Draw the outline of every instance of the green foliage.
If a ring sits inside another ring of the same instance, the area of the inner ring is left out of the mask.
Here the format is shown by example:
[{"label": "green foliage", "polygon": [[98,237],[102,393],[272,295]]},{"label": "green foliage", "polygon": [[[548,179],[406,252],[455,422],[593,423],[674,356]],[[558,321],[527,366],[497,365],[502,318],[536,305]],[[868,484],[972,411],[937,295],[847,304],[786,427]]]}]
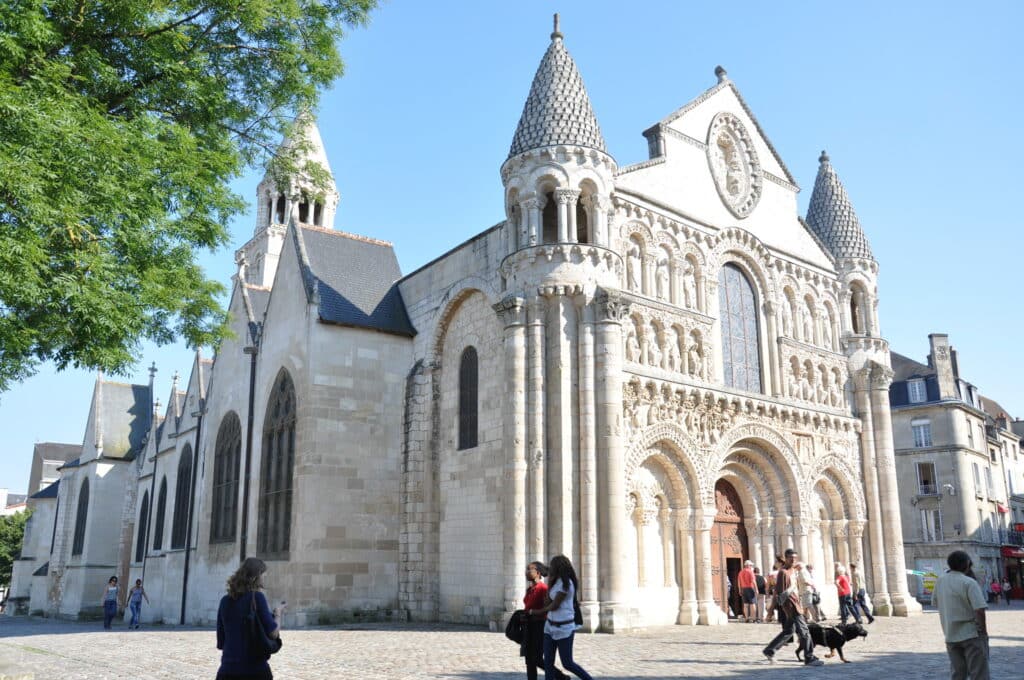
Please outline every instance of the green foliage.
[{"label": "green foliage", "polygon": [[20,557],[25,525],[32,512],[28,509],[14,514],[6,516],[0,516],[0,587],[8,588],[11,582],[13,561]]},{"label": "green foliage", "polygon": [[300,169],[321,182],[325,173],[297,166],[301,143],[275,155],[275,142],[290,131],[296,112],[314,110],[319,91],[342,74],[343,66],[336,44],[345,27],[364,24],[376,0],[6,0],[0,4],[0,392],[31,373],[40,361],[124,373],[136,361],[142,339],[164,344],[182,337],[192,346],[215,343],[225,332],[221,285],[207,278],[197,263],[198,253],[225,245],[228,220],[245,206],[226,183],[257,162],[267,164],[277,177]]}]

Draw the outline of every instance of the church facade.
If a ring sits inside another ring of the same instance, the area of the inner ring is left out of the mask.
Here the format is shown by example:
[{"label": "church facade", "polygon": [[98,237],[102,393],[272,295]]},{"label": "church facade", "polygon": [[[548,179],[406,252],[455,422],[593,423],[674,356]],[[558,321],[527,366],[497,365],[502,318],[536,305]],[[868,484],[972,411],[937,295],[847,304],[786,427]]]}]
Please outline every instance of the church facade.
[{"label": "church facade", "polygon": [[[85,535],[84,554],[130,579],[144,578],[152,603],[143,618],[174,623],[211,623],[228,575],[246,555],[265,559],[269,592],[289,602],[288,626],[370,618],[491,624],[519,606],[526,562],[564,553],[578,568],[586,629],[612,632],[656,624],[721,624],[730,618],[730,581],[747,558],[766,571],[788,546],[817,568],[826,601],[835,599],[831,564],[859,562],[879,614],[906,615],[920,610],[907,591],[888,390],[892,374],[889,350],[878,325],[878,265],[829,158],[823,152],[806,219],[797,214],[797,184],[723,68],[711,88],[646,131],[650,160],[620,168],[606,147],[581,77],[556,25],[531,87],[508,157],[501,166],[505,219],[404,277],[390,244],[330,229],[338,193],[315,191],[303,176],[282,187],[267,179],[259,186],[255,235],[240,249],[230,308],[234,332],[210,363],[198,357],[184,393],[176,389],[121,474],[119,530]],[[74,616],[68,590],[103,586],[61,539],[40,582],[40,609]],[[81,481],[61,478],[56,533],[72,530]],[[312,160],[330,170],[318,132],[311,120],[301,127]]]}]

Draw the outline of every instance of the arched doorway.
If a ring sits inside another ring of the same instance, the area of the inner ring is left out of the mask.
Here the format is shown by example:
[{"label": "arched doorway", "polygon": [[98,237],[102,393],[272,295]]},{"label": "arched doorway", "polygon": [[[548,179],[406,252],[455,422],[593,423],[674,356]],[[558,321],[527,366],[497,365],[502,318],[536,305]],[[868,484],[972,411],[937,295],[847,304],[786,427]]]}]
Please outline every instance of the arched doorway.
[{"label": "arched doorway", "polygon": [[747,538],[743,521],[743,507],[735,488],[727,481],[719,479],[715,486],[716,515],[711,534],[711,545],[713,596],[720,609],[732,617],[742,612],[736,578],[748,554]]}]

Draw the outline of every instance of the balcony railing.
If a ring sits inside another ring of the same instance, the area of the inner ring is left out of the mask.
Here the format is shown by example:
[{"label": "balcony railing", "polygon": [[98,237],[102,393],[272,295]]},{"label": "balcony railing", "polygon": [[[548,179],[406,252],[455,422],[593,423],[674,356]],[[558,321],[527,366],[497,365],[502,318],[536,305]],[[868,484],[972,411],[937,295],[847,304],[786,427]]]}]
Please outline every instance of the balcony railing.
[{"label": "balcony railing", "polygon": [[1001,542],[1005,545],[1024,546],[1024,532],[1001,529],[1000,531],[1001,535]]},{"label": "balcony railing", "polygon": [[937,484],[926,484],[923,483],[919,484],[918,495],[921,496],[932,496],[939,495],[939,490]]}]

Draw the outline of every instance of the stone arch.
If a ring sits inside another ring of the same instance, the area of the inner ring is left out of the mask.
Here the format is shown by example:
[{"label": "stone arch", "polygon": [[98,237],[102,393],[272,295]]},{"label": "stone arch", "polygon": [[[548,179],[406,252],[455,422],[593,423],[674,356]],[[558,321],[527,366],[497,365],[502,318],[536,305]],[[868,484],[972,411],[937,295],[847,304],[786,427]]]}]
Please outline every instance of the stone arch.
[{"label": "stone arch", "polygon": [[[448,301],[438,318],[430,346],[429,359],[435,363],[439,361],[449,326],[452,319],[464,302],[475,293],[479,293],[484,296],[489,305],[495,304],[498,300],[498,295],[491,284],[479,277],[471,276],[462,280],[445,295]],[[497,314],[495,318],[497,324]]]},{"label": "stone arch", "polygon": [[855,520],[863,520],[866,516],[866,505],[862,486],[858,481],[861,476],[853,466],[843,457],[832,452],[820,459],[816,467],[820,471],[811,478],[814,484],[823,479],[828,481],[838,491],[843,502],[843,506],[846,519]]},{"label": "stone arch", "polygon": [[801,467],[795,452],[787,441],[778,432],[762,424],[749,423],[737,427],[724,434],[711,458],[714,470],[719,470],[724,466],[726,461],[743,442],[755,442],[760,448],[742,447],[754,453],[763,453],[770,469],[777,475],[781,491],[784,495],[778,500],[787,499],[791,515],[795,515],[798,508],[801,513],[806,509],[806,500],[802,491]]},{"label": "stone arch", "polygon": [[766,300],[774,300],[776,285],[769,266],[771,260],[769,251],[754,235],[742,229],[734,227],[723,231],[708,258],[709,267],[714,268],[716,271],[729,262],[735,262],[746,270],[758,291],[761,304]]},{"label": "stone arch", "polygon": [[664,421],[643,428],[635,439],[626,454],[625,477],[628,481],[634,476],[637,469],[649,458],[655,457],[673,473],[670,478],[681,484],[679,489],[692,507],[698,507],[702,498],[713,492],[713,487],[709,493],[707,475],[698,462],[685,452],[700,452],[699,445],[684,428],[675,422]]},{"label": "stone arch", "polygon": [[757,520],[770,515],[764,511],[762,500],[769,497],[762,495],[763,491],[749,474],[748,470],[743,466],[727,464],[719,473],[718,478],[728,480],[739,496],[744,509],[745,519],[753,519]]},{"label": "stone arch", "polygon": [[644,252],[648,251],[655,241],[654,235],[648,224],[640,220],[635,219],[631,219],[622,224],[619,231],[622,242],[628,246],[628,242],[634,238],[643,246]]},{"label": "stone arch", "polygon": [[538,195],[561,188],[568,188],[571,184],[571,179],[566,169],[558,163],[551,162],[540,164],[531,171],[526,182],[526,189],[534,189]]}]

